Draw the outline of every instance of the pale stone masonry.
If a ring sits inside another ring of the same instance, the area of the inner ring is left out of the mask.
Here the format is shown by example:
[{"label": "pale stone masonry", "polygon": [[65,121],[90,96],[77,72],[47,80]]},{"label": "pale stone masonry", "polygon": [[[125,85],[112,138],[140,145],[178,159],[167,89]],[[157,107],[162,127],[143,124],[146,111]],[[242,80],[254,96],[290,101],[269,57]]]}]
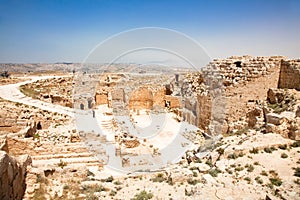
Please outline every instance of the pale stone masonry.
[{"label": "pale stone masonry", "polygon": [[278,88],[284,88],[300,90],[300,61],[299,59],[297,60],[286,60],[288,61],[282,60],[281,63],[281,67],[278,85]]}]

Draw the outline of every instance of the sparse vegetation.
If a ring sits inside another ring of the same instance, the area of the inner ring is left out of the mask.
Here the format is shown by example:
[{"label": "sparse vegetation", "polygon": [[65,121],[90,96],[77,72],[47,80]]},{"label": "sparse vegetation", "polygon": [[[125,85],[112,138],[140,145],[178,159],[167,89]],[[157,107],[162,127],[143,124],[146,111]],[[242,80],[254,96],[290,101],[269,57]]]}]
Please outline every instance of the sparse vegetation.
[{"label": "sparse vegetation", "polygon": [[296,167],[298,168],[294,168],[294,172],[295,170],[294,175],[294,176],[299,177],[300,177],[300,167]]},{"label": "sparse vegetation", "polygon": [[218,148],[217,151],[220,155],[223,155],[224,153],[224,149],[222,148]]},{"label": "sparse vegetation", "polygon": [[255,181],[259,184],[263,184],[263,179],[262,181],[261,176],[260,178],[259,176],[255,178]]},{"label": "sparse vegetation", "polygon": [[261,173],[262,176],[268,176],[268,174],[264,169]]},{"label": "sparse vegetation", "polygon": [[109,176],[105,181],[106,182],[113,182],[114,179],[113,176]]},{"label": "sparse vegetation", "polygon": [[220,172],[221,174],[221,170],[217,168],[213,168],[209,170],[208,173],[213,177],[217,177]]},{"label": "sparse vegetation", "polygon": [[250,177],[246,177],[243,179],[248,182],[249,185],[251,181],[251,178]]},{"label": "sparse vegetation", "polygon": [[294,148],[300,147],[300,141],[297,141],[293,142],[290,146]]},{"label": "sparse vegetation", "polygon": [[286,150],[287,148],[287,144],[282,144],[278,146],[279,149]]},{"label": "sparse vegetation", "polygon": [[274,178],[269,178],[270,181],[272,185],[279,186],[281,186],[282,182],[280,178],[276,177],[272,177]]},{"label": "sparse vegetation", "polygon": [[239,156],[234,153],[231,154],[229,154],[227,158],[230,159],[237,159],[238,157]]},{"label": "sparse vegetation", "polygon": [[258,148],[254,148],[248,152],[252,153],[250,154],[258,154],[259,152]]},{"label": "sparse vegetation", "polygon": [[272,153],[272,149],[269,147],[265,147],[264,150],[264,152],[268,153]]},{"label": "sparse vegetation", "polygon": [[195,185],[199,183],[200,181],[197,179],[189,178],[187,181],[187,183],[191,185]]},{"label": "sparse vegetation", "polygon": [[66,165],[67,167],[67,163],[65,162],[61,159],[60,158],[60,163],[59,161],[58,166],[62,168],[63,169]]},{"label": "sparse vegetation", "polygon": [[250,164],[251,165],[247,164],[244,166],[246,167],[248,172],[253,172],[254,170],[254,166]]},{"label": "sparse vegetation", "polygon": [[288,155],[286,153],[282,153],[281,156],[281,158],[286,159],[284,158],[288,158]]},{"label": "sparse vegetation", "polygon": [[213,167],[213,164],[211,160],[208,160],[204,163],[210,166],[211,167]]},{"label": "sparse vegetation", "polygon": [[144,190],[134,196],[131,200],[148,200],[153,198],[153,194],[151,193],[149,193]]},{"label": "sparse vegetation", "polygon": [[164,182],[166,180],[163,174],[161,173],[159,173],[156,175],[157,176],[151,179],[153,182]]}]

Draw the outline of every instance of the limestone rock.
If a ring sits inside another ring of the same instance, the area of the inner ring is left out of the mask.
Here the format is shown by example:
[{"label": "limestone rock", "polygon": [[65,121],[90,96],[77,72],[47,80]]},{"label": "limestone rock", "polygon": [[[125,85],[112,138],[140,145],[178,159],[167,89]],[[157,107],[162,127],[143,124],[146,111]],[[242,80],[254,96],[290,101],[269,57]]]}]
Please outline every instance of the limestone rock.
[{"label": "limestone rock", "polygon": [[256,124],[258,120],[257,117],[261,116],[262,112],[262,109],[261,109],[257,107],[247,113],[247,117],[248,127],[253,128]]},{"label": "limestone rock", "polygon": [[270,88],[267,93],[267,99],[269,103],[274,104],[282,102],[284,99],[284,91],[280,89]]},{"label": "limestone rock", "polygon": [[271,124],[278,125],[282,124],[284,120],[285,119],[281,116],[275,113],[270,113],[266,114],[266,122]]},{"label": "limestone rock", "polygon": [[26,128],[25,137],[33,137],[34,133],[35,134],[37,130],[36,122],[33,122]]},{"label": "limestone rock", "polygon": [[26,187],[25,183],[25,179],[26,169],[27,165],[31,163],[31,159],[29,156],[25,156],[21,157],[19,162],[14,158],[10,156],[5,152],[4,151],[0,151],[0,189],[1,187],[0,194],[0,199],[8,199],[21,200],[23,197]]},{"label": "limestone rock", "polygon": [[195,163],[195,167],[197,167],[200,173],[201,172],[205,172],[209,170],[210,168],[211,167],[204,163]]}]

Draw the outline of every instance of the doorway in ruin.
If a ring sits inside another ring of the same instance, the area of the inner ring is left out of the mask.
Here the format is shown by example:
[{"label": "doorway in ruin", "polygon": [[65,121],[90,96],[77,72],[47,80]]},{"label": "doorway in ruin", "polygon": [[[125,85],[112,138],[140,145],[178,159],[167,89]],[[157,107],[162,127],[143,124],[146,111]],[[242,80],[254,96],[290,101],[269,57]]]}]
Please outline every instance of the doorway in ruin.
[{"label": "doorway in ruin", "polygon": [[233,63],[237,66],[235,67],[241,68],[242,66],[241,67],[242,62],[241,61],[237,61]]},{"label": "doorway in ruin", "polygon": [[84,104],[81,103],[80,105],[80,109],[83,110],[84,110]]},{"label": "doorway in ruin", "polygon": [[42,128],[41,122],[38,122],[37,125],[37,130],[41,130]]},{"label": "doorway in ruin", "polygon": [[91,109],[92,107],[92,100],[88,100],[88,108]]}]

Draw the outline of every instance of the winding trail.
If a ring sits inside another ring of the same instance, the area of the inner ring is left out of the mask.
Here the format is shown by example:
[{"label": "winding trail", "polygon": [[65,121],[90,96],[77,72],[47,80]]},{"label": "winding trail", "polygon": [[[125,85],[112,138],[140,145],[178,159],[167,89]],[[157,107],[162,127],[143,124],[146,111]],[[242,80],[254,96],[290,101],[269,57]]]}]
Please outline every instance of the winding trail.
[{"label": "winding trail", "polygon": [[75,110],[73,108],[69,108],[58,105],[56,105],[38,100],[34,99],[23,94],[19,89],[20,86],[40,80],[48,79],[56,77],[61,77],[59,76],[35,76],[31,77],[27,77],[32,79],[27,81],[21,82],[14,84],[4,85],[0,86],[0,97],[7,100],[24,104],[37,107],[43,110],[46,110],[52,112],[56,112],[61,114],[65,114],[70,116],[73,117],[74,115]]}]

